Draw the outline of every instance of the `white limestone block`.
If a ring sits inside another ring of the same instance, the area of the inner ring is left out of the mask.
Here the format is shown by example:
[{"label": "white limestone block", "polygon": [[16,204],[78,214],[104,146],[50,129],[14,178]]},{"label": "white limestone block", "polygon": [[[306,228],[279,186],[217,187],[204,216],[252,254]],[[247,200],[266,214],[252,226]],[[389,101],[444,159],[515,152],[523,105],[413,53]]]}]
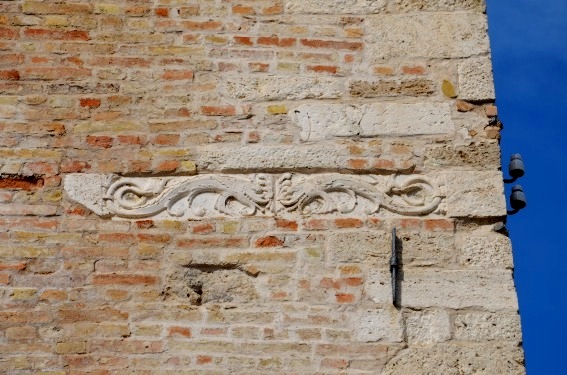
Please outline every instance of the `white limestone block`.
[{"label": "white limestone block", "polygon": [[[404,269],[401,287],[401,306],[420,309],[426,308],[443,307],[456,309],[471,308],[483,308],[491,311],[506,310],[516,311],[518,306],[511,270],[454,270],[432,269]],[[365,292],[376,303],[386,303],[391,301],[391,276],[389,270],[374,270],[369,274]]]},{"label": "white limestone block", "polygon": [[493,81],[492,66],[490,58],[478,58],[476,59],[469,59],[461,63],[458,68],[459,80],[459,99],[470,101],[474,101],[495,100],[495,90]]},{"label": "white limestone block", "polygon": [[447,196],[445,202],[447,209],[447,215],[450,217],[498,217],[506,215],[506,204],[505,200],[503,178],[501,172],[497,171],[447,171],[434,174],[440,183],[444,183]]},{"label": "white limestone block", "polygon": [[366,311],[362,312],[357,318],[356,325],[356,340],[362,342],[374,342],[378,341],[399,342],[403,341],[403,335],[401,314],[394,308],[387,309],[381,309]]},{"label": "white limestone block", "polygon": [[451,327],[449,314],[445,310],[435,309],[436,310],[414,311],[410,311],[405,321],[406,333],[410,344],[429,344],[439,342],[445,342],[451,338]]},{"label": "white limestone block", "polygon": [[226,96],[236,99],[250,101],[294,100],[315,98],[320,99],[340,98],[344,89],[342,81],[334,77],[312,76],[305,76],[236,76],[226,77],[223,88]]},{"label": "white limestone block", "polygon": [[105,215],[102,198],[104,191],[104,183],[108,176],[101,174],[88,174],[74,173],[66,175],[63,182],[65,191],[70,199],[80,203],[98,215]]},{"label": "white limestone block", "polygon": [[346,137],[356,135],[364,137],[373,137],[382,135],[397,136],[429,135],[434,134],[449,134],[455,132],[455,126],[451,118],[451,112],[449,103],[414,103],[410,104],[390,103],[377,103],[370,105],[315,104],[305,104],[298,107],[291,113],[292,120],[301,128],[300,136],[303,141],[316,141],[336,137]]},{"label": "white limestone block", "polygon": [[370,61],[378,63],[385,59],[400,57],[406,58],[460,58],[489,53],[486,16],[479,13],[431,13],[421,12],[423,13],[388,15],[380,15],[368,17],[369,30],[366,40]]},{"label": "white limestone block", "polygon": [[521,331],[520,316],[516,313],[505,314],[483,313],[469,313],[460,315],[455,318],[455,339],[466,341],[493,341],[491,340],[504,341],[506,340],[520,342],[522,336]]},{"label": "white limestone block", "polygon": [[388,0],[286,0],[286,13],[329,14],[337,14],[341,13],[350,14],[371,14],[381,12],[385,7]]}]

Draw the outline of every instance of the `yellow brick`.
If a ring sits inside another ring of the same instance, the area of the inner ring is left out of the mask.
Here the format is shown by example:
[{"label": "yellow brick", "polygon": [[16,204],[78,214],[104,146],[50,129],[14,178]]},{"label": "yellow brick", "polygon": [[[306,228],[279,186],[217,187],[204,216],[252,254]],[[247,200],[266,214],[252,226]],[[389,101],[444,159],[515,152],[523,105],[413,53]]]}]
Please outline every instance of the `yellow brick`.
[{"label": "yellow brick", "polygon": [[120,8],[118,5],[114,4],[102,3],[98,3],[100,4],[95,4],[94,9],[94,13],[97,14],[101,14],[116,15],[120,14]]},{"label": "yellow brick", "polygon": [[61,153],[57,151],[54,151],[42,149],[28,149],[6,148],[2,148],[0,151],[0,158],[19,158],[23,159],[44,158],[53,159],[59,161],[61,160]]},{"label": "yellow brick", "polygon": [[195,162],[191,161],[181,161],[181,166],[180,170],[183,172],[188,172],[192,174],[195,174],[197,170]]},{"label": "yellow brick", "polygon": [[165,229],[170,230],[176,230],[183,229],[183,223],[178,221],[166,220],[165,220],[161,222],[161,226]]},{"label": "yellow brick", "polygon": [[59,354],[82,354],[86,353],[86,342],[60,342],[56,344],[55,352]]},{"label": "yellow brick", "polygon": [[138,132],[143,132],[146,130],[144,125],[140,123],[136,123],[125,121],[119,121],[117,122],[103,122],[85,123],[79,124],[73,128],[73,133],[85,134],[89,134],[105,132],[111,133]]},{"label": "yellow brick", "polygon": [[127,25],[130,29],[148,29],[150,26],[149,20],[145,19],[133,18],[135,19],[132,19],[128,20]]},{"label": "yellow brick", "polygon": [[43,201],[46,202],[58,202],[61,200],[62,196],[62,191],[60,190],[51,190],[53,191],[48,191],[43,193]]},{"label": "yellow brick", "polygon": [[44,17],[44,24],[45,26],[58,27],[65,27],[70,25],[70,22],[69,17],[60,15],[49,15]]},{"label": "yellow brick", "polygon": [[10,294],[11,299],[18,300],[29,300],[34,298],[37,292],[37,288],[19,288],[11,291]]},{"label": "yellow brick", "polygon": [[236,233],[238,231],[239,227],[239,223],[237,222],[226,222],[222,224],[223,226],[223,230],[222,228],[223,233],[230,234]]},{"label": "yellow brick", "polygon": [[205,52],[204,47],[200,46],[193,46],[189,47],[185,46],[153,46],[149,48],[149,55],[182,55],[195,57],[196,56],[204,56]]},{"label": "yellow brick", "polygon": [[226,44],[228,41],[229,40],[225,37],[223,37],[212,35],[210,35],[205,37],[205,40],[210,43],[219,44]]},{"label": "yellow brick", "polygon": [[291,72],[295,73],[299,72],[300,68],[300,64],[296,63],[279,63],[277,67],[278,72],[279,71],[286,72]]},{"label": "yellow brick", "polygon": [[18,97],[12,96],[0,96],[0,105],[13,105],[17,104],[18,100]]},{"label": "yellow brick", "polygon": [[287,109],[286,105],[272,105],[267,107],[267,110],[269,114],[277,115],[282,114],[286,114],[288,110]]}]

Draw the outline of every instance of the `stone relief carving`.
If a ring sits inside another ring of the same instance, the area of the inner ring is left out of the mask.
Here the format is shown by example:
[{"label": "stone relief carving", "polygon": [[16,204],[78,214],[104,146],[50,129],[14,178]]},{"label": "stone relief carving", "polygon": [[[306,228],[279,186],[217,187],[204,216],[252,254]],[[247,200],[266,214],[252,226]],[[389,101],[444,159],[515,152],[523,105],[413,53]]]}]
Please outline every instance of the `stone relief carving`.
[{"label": "stone relief carving", "polygon": [[256,214],[261,215],[269,212],[273,197],[271,180],[269,176],[259,174],[247,176],[219,175],[207,175],[184,178],[123,178],[111,175],[105,185],[106,191],[103,197],[104,207],[110,215],[125,218],[145,218],[155,216],[164,212],[174,217],[237,216],[251,216]]},{"label": "stone relief carving", "polygon": [[386,178],[378,176],[369,176],[330,174],[300,176],[287,173],[277,180],[278,196],[276,207],[278,213],[298,212],[302,215],[336,213],[343,214],[358,213],[368,215],[376,213],[382,208],[401,215],[422,215],[430,213],[437,209],[442,200],[442,196],[439,188],[435,182],[423,176],[411,176],[399,184],[394,177]]},{"label": "stone relief carving", "polygon": [[85,175],[77,174],[66,176],[65,187],[70,198],[92,209],[99,215],[128,219],[157,218],[197,219],[207,217],[279,216],[303,216],[329,214],[372,215],[383,209],[401,215],[426,215],[437,210],[444,197],[439,186],[434,180],[421,175],[403,176],[352,175],[334,173],[314,174],[310,175],[286,173],[281,175],[258,174],[244,175],[204,175],[185,177],[132,178],[113,175]]}]

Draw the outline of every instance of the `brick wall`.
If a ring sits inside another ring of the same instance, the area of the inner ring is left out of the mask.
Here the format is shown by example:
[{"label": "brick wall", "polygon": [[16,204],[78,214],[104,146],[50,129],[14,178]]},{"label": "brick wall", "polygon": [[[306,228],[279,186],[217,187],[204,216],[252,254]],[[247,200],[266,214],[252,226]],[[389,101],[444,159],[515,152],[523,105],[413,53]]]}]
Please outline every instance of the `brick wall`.
[{"label": "brick wall", "polygon": [[[501,169],[484,0],[163,0],[44,2],[13,0],[0,3],[0,370],[8,374],[335,374],[524,374],[510,240],[492,228],[506,218]],[[395,227],[402,266],[396,307],[392,303],[390,277],[391,229]],[[155,213],[143,213],[163,203],[180,185],[196,196]],[[136,186],[119,197],[108,194],[115,184]]]}]

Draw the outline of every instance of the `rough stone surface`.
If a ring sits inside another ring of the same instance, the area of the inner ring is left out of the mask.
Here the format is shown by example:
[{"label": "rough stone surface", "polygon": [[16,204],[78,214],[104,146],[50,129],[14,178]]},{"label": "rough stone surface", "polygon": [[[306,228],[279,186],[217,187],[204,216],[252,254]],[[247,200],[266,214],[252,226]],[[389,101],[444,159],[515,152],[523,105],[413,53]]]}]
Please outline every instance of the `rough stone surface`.
[{"label": "rough stone surface", "polygon": [[400,352],[393,360],[389,361],[383,373],[389,375],[414,373],[418,368],[417,373],[443,375],[480,374],[484,375],[495,374],[503,374],[518,375],[525,374],[522,350],[516,346],[510,345],[461,345],[447,344],[425,347],[409,348]]},{"label": "rough stone surface", "polygon": [[428,310],[424,311],[415,311],[409,312],[405,320],[406,332],[409,344],[427,344],[445,342],[451,338],[451,326],[449,314],[443,310]]},{"label": "rough stone surface", "polygon": [[383,232],[372,231],[372,232],[359,231],[353,233],[334,235],[329,238],[328,254],[330,262],[341,263],[353,263],[382,264],[389,258],[391,251],[389,246],[391,240],[390,235]]},{"label": "rough stone surface", "polygon": [[311,76],[305,76],[297,77],[291,76],[287,77],[283,76],[264,76],[260,77],[228,77],[225,83],[225,89],[227,94],[230,98],[248,101],[259,100],[273,101],[277,100],[318,99],[334,99],[342,97],[342,85],[341,81],[334,78]]},{"label": "rough stone surface", "polygon": [[486,8],[484,0],[396,0],[395,4],[400,10],[409,11],[419,11],[423,10],[440,11],[469,10],[476,10],[474,11],[484,12]]},{"label": "rough stone surface", "polygon": [[493,340],[498,341],[508,341],[521,342],[520,318],[519,315],[513,313],[507,314],[472,313],[459,315],[455,319],[455,337],[457,340],[470,341],[476,341],[480,342]]},{"label": "rough stone surface", "polygon": [[495,91],[492,76],[492,65],[490,59],[486,58],[481,58],[479,59],[470,59],[463,62],[458,66],[459,82],[459,99],[470,101],[479,101],[494,100],[495,96]]},{"label": "rough stone surface", "polygon": [[496,171],[492,172],[483,172],[463,171],[461,172],[441,172],[439,176],[445,179],[446,183],[447,195],[447,215],[451,217],[497,217],[506,215],[506,205],[503,188],[502,178],[502,174]]},{"label": "rough stone surface", "polygon": [[459,252],[459,263],[469,266],[483,268],[513,268],[512,248],[510,239],[503,235],[491,231],[486,233],[475,233],[459,234],[457,238],[457,248]]},{"label": "rough stone surface", "polygon": [[387,2],[386,0],[357,0],[353,1],[339,0],[316,0],[312,1],[294,0],[286,0],[286,10],[292,13],[326,14],[368,14],[377,13],[385,9]]},{"label": "rough stone surface", "polygon": [[362,313],[357,319],[356,335],[357,341],[368,342],[385,341],[396,342],[400,342],[403,340],[403,336],[401,314],[396,310],[392,308],[388,310],[382,309],[362,312]]},{"label": "rough stone surface", "polygon": [[[482,308],[492,311],[503,310],[516,311],[518,306],[511,272],[507,270],[493,270],[487,271],[431,269],[405,269],[403,273],[403,280],[401,290],[401,301],[404,306],[419,309],[437,307],[446,307],[455,309],[472,308]],[[369,274],[367,293],[372,300],[377,303],[384,303],[391,298],[390,279],[389,272],[376,270]]]},{"label": "rough stone surface", "polygon": [[367,37],[371,47],[368,52],[370,59],[375,63],[385,59],[397,57],[412,58],[464,58],[489,52],[489,45],[486,33],[487,25],[485,15],[476,13],[418,13],[409,15],[381,15],[369,18],[370,32]]},{"label": "rough stone surface", "polygon": [[330,137],[345,137],[359,135],[363,137],[373,137],[381,135],[400,136],[432,134],[446,134],[454,131],[454,125],[450,116],[450,108],[448,104],[443,103],[389,104],[377,103],[370,105],[352,106],[338,105],[304,105],[297,108],[293,111],[293,117],[295,121],[301,128],[301,139],[307,141],[314,141],[326,139]]}]

